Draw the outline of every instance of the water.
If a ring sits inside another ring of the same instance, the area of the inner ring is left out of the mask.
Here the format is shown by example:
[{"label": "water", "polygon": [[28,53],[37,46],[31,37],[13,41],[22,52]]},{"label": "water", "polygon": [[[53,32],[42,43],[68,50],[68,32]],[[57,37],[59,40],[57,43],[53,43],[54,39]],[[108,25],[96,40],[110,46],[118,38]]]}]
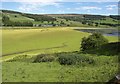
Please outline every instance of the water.
[{"label": "water", "polygon": [[108,29],[110,30],[106,29],[108,30],[103,29],[105,30],[99,29],[74,29],[78,31],[91,33],[97,32],[107,36],[120,36],[120,32],[114,29]]},{"label": "water", "polygon": [[115,32],[111,33],[104,34],[102,35],[111,36],[120,36],[120,32]]}]

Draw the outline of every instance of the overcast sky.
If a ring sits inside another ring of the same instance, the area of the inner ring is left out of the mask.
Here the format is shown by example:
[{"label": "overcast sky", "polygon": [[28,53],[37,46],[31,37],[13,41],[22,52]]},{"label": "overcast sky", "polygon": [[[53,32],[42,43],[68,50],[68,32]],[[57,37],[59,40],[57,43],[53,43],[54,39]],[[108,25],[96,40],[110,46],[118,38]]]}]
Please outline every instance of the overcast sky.
[{"label": "overcast sky", "polygon": [[91,14],[108,15],[117,15],[118,13],[118,4],[117,0],[113,0],[113,2],[111,2],[108,0],[99,0],[99,2],[91,1],[90,3],[89,0],[85,0],[84,2],[73,0],[75,1],[69,0],[70,1],[54,0],[17,0],[19,1],[15,0],[2,0],[2,5],[1,9],[10,10],[18,11],[28,13],[32,13],[36,14],[34,13],[41,14],[64,14],[68,13],[85,14]]}]

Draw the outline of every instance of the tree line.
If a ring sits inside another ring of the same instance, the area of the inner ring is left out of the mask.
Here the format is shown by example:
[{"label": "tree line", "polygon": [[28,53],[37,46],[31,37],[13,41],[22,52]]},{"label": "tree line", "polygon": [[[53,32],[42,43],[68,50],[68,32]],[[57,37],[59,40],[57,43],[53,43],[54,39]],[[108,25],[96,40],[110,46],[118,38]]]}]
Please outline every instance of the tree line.
[{"label": "tree line", "polygon": [[[62,21],[61,20],[60,24],[55,23],[54,20],[49,19],[47,22],[49,23],[42,23],[45,21],[41,20],[43,21],[40,20],[42,24],[34,24],[33,22],[29,21],[19,22],[21,21],[14,22],[16,21],[11,21],[9,17],[5,15],[3,15],[2,18],[2,26],[14,26],[12,27],[17,26],[31,26],[29,27],[38,26],[66,26],[64,25],[69,26],[67,25]],[[17,17],[16,15],[15,17]],[[47,20],[47,19],[46,18],[46,20]]]},{"label": "tree line", "polygon": [[22,14],[23,16],[34,19],[34,21],[56,21],[56,18],[52,18],[52,17],[46,15],[42,15],[32,14]]}]

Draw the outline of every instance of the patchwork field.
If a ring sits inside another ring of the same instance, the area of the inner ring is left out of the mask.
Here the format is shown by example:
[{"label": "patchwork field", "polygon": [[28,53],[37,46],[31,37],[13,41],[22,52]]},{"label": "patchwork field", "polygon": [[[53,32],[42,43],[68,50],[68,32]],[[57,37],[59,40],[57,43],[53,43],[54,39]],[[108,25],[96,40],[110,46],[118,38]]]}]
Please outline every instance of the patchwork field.
[{"label": "patchwork field", "polygon": [[[79,55],[84,56],[94,60],[94,64],[83,63],[80,65],[69,65],[71,66],[64,65],[60,65],[57,60],[50,62],[33,63],[33,62],[38,54],[54,54],[56,53],[80,51],[80,44],[83,37],[88,37],[91,33],[84,32],[78,31],[73,28],[65,27],[61,28],[50,28],[30,29],[6,29],[2,30],[2,38],[3,46],[2,50],[3,54],[3,58],[0,60],[3,61],[2,70],[3,78],[2,78],[4,82],[53,82],[102,82],[106,82],[108,81],[117,73],[118,67],[117,55],[113,56],[108,56],[104,55],[98,56],[94,54],[81,54]],[[109,41],[110,42],[116,42],[118,41],[118,37],[116,36],[105,36]],[[77,53],[74,54],[77,55]],[[57,59],[57,58],[58,57],[54,58]]]}]

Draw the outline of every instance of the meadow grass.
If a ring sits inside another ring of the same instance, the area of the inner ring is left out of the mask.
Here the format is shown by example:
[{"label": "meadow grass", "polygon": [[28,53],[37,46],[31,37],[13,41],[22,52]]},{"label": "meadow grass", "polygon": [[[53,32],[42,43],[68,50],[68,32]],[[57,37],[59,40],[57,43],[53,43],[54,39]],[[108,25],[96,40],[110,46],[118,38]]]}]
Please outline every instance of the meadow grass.
[{"label": "meadow grass", "polygon": [[57,61],[49,62],[34,63],[28,62],[28,60],[21,62],[23,61],[7,62],[3,62],[3,70],[2,68],[3,77],[2,77],[4,82],[106,82],[111,79],[112,79],[112,77],[116,75],[118,71],[118,67],[117,58],[116,56],[112,57],[102,56],[97,57],[95,56],[91,56],[91,54],[87,54],[86,56],[95,57],[93,58],[96,62],[96,64],[92,65],[85,64],[77,65],[60,65]]},{"label": "meadow grass", "polygon": [[[80,49],[80,46],[81,38],[86,37],[91,34],[89,33],[83,32],[72,30],[74,29],[64,28],[43,28],[45,29],[41,28],[43,29],[20,29],[16,30],[18,29],[8,30],[2,30],[2,34],[3,40],[2,38],[3,44],[2,43],[3,47],[3,55],[6,54],[17,52],[28,50],[37,49],[39,50],[35,50],[39,52],[42,50],[47,50],[45,49],[49,48],[48,50],[53,48],[54,47],[59,47],[53,50],[59,49],[57,50],[61,49],[61,51],[75,51]],[[118,41],[118,37],[110,36],[104,36],[111,42]],[[60,47],[63,46],[65,47]],[[65,45],[67,46],[64,46]]]},{"label": "meadow grass", "polygon": [[[15,22],[19,21],[23,22],[30,21],[34,21],[34,19],[28,18],[19,14],[15,14],[5,13],[5,15],[9,16],[10,20]],[[16,16],[16,17],[15,18],[15,16]]]},{"label": "meadow grass", "polygon": [[28,29],[12,30],[5,30],[1,31],[3,32],[3,54],[13,53],[14,52],[18,52],[26,50],[35,49],[43,49],[47,48],[58,47],[64,45],[66,45],[66,47],[64,47],[60,50],[66,51],[69,51],[78,50],[79,48],[78,44],[79,45],[82,37],[86,36],[90,35],[88,33],[78,32],[70,29],[64,28],[60,29],[58,28],[52,29],[54,28],[49,28],[47,29]]}]

